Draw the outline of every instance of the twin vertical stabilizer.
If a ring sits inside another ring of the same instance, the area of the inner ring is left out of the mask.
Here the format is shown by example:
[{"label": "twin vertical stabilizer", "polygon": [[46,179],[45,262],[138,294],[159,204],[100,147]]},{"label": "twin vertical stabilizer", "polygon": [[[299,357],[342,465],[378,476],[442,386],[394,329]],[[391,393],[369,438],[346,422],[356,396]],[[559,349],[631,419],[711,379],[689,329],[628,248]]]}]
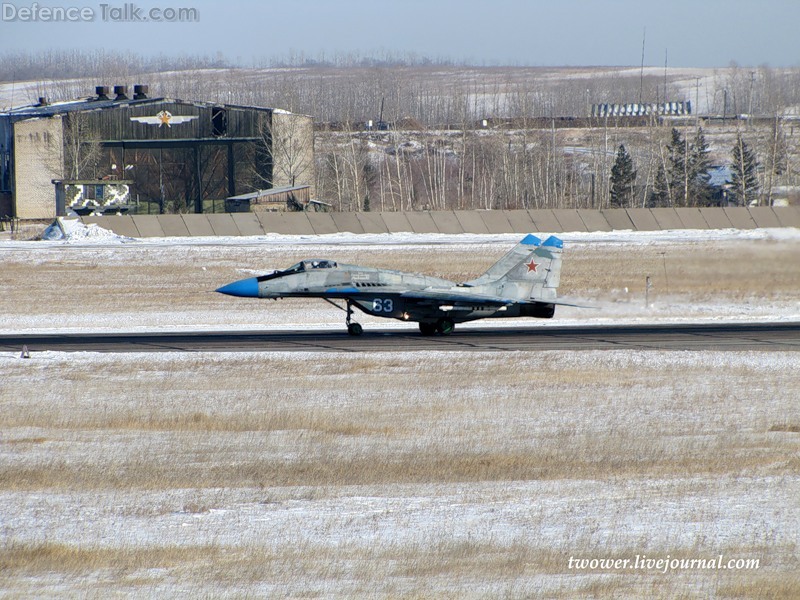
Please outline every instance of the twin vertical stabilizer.
[{"label": "twin vertical stabilizer", "polygon": [[468,286],[480,288],[486,292],[517,300],[554,300],[560,280],[561,260],[563,241],[552,235],[543,242],[533,234],[529,234],[477,279],[464,283]]}]

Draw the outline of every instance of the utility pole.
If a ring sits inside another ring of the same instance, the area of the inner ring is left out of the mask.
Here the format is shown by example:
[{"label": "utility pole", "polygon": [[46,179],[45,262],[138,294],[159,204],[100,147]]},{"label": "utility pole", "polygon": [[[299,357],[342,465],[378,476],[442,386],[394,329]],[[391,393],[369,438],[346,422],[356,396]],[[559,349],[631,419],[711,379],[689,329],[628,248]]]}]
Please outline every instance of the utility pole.
[{"label": "utility pole", "polygon": [[643,30],[643,37],[641,59],[640,82],[639,98],[638,101],[639,105],[641,105],[643,101],[643,88],[644,70],[645,50],[646,30],[646,26]]}]

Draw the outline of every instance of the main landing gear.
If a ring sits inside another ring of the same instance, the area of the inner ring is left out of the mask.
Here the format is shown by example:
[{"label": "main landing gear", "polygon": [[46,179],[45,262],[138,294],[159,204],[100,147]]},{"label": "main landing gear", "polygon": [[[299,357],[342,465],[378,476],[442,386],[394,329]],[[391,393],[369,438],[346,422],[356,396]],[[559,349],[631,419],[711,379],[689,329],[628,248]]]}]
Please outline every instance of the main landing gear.
[{"label": "main landing gear", "polygon": [[425,336],[430,336],[436,333],[443,335],[449,335],[453,332],[455,327],[454,322],[450,319],[441,319],[434,323],[426,322],[419,322],[420,333]]}]

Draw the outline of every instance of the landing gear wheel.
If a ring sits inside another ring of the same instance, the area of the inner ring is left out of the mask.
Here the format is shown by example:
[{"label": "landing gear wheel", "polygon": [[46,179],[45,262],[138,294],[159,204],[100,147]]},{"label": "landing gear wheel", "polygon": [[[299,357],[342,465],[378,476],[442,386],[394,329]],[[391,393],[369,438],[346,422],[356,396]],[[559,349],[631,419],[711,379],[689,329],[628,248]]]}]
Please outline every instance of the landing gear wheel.
[{"label": "landing gear wheel", "polygon": [[435,334],[437,330],[437,325],[434,323],[430,323],[420,322],[419,327],[420,331],[423,336],[431,336]]},{"label": "landing gear wheel", "polygon": [[454,322],[449,319],[441,319],[436,325],[436,330],[442,335],[450,335],[454,330]]},{"label": "landing gear wheel", "polygon": [[347,299],[347,305],[346,314],[347,312],[346,322],[348,334],[352,336],[360,336],[363,332],[363,327],[359,323],[351,321],[353,313],[351,301]]}]

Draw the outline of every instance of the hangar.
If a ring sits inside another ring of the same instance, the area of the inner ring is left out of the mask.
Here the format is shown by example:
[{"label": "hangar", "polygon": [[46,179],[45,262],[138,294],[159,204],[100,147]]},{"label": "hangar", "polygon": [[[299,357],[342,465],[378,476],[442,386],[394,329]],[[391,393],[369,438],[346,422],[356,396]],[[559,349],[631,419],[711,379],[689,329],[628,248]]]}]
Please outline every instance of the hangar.
[{"label": "hangar", "polygon": [[110,88],[98,85],[93,96],[73,101],[49,103],[44,97],[35,104],[0,113],[0,215],[24,219],[48,219],[65,214],[67,209],[103,212],[130,212],[144,214],[224,212],[225,198],[257,190],[289,186],[310,186],[314,192],[313,118],[279,109],[149,97],[147,85],[136,85],[129,97],[127,86],[121,85]]}]

